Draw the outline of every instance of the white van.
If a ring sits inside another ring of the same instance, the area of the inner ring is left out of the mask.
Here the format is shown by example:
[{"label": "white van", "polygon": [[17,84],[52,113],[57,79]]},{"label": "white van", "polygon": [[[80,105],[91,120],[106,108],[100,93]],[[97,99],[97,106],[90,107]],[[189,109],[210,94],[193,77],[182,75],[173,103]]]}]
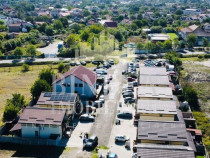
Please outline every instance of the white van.
[{"label": "white van", "polygon": [[106,85],[105,85],[103,90],[103,94],[106,95],[110,94],[109,93],[109,87]]}]

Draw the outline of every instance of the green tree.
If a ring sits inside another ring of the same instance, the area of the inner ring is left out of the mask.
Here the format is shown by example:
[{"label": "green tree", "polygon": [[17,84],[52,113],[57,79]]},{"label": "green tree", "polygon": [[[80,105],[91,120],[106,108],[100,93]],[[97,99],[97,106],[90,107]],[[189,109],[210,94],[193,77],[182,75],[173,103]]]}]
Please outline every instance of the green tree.
[{"label": "green tree", "polygon": [[27,50],[26,48],[26,52],[28,55],[35,56],[36,54],[36,47],[33,45],[28,45]]},{"label": "green tree", "polygon": [[165,27],[167,26],[167,20],[165,19],[160,19],[158,23],[159,23],[160,26]]},{"label": "green tree", "polygon": [[46,31],[47,23],[44,23],[42,24],[38,27],[38,29],[40,32],[45,32]]},{"label": "green tree", "polygon": [[22,67],[22,71],[24,72],[29,71],[29,65],[27,64],[23,64]]},{"label": "green tree", "polygon": [[19,47],[16,47],[14,51],[15,52],[13,52],[16,57],[18,56],[22,56],[24,53],[24,49]]},{"label": "green tree", "polygon": [[190,34],[187,36],[187,40],[188,46],[189,48],[193,48],[196,43],[197,39],[197,36],[194,34]]},{"label": "green tree", "polygon": [[11,104],[18,108],[19,109],[20,109],[26,105],[25,97],[19,93],[15,93],[13,94],[12,95],[12,99],[8,99],[7,102],[8,105]]},{"label": "green tree", "polygon": [[69,48],[75,45],[76,43],[76,35],[74,34],[70,34],[67,38],[66,43],[68,48],[69,46]]},{"label": "green tree", "polygon": [[53,70],[51,69],[43,69],[39,74],[39,78],[42,80],[48,81],[46,82],[50,85],[52,85],[53,80],[53,76],[55,76],[55,74]]},{"label": "green tree", "polygon": [[140,42],[139,41],[136,45],[136,49],[138,50],[142,50],[144,47],[144,45]]},{"label": "green tree", "polygon": [[198,110],[199,108],[199,106],[197,94],[196,90],[189,86],[188,87],[184,87],[183,89],[183,93],[186,100],[189,104],[191,107],[192,108],[195,110]]},{"label": "green tree", "polygon": [[116,39],[120,42],[124,41],[123,40],[123,36],[121,32],[119,31],[117,31],[114,36],[115,36]]},{"label": "green tree", "polygon": [[7,104],[4,110],[3,117],[3,121],[11,121],[17,117],[18,110],[19,109],[12,104],[9,104],[8,106]]},{"label": "green tree", "polygon": [[58,72],[61,73],[64,71],[65,67],[64,63],[62,62],[60,62],[58,66]]},{"label": "green tree", "polygon": [[45,92],[49,92],[52,91],[52,87],[48,84],[46,80],[44,80],[38,79],[38,81],[37,79],[31,88],[31,93],[34,100],[37,101],[41,93],[45,91]]},{"label": "green tree", "polygon": [[209,42],[207,38],[203,38],[202,42],[202,46],[205,47],[207,47],[209,44]]},{"label": "green tree", "polygon": [[67,28],[69,24],[68,23],[68,19],[66,17],[62,17],[58,20],[60,20],[63,26],[63,27]]},{"label": "green tree", "polygon": [[84,31],[81,35],[81,40],[83,41],[87,41],[90,36],[90,34],[86,31]]},{"label": "green tree", "polygon": [[45,31],[46,35],[48,36],[52,36],[54,33],[53,28],[50,26],[46,26]]},{"label": "green tree", "polygon": [[182,15],[183,13],[184,12],[180,9],[176,10],[175,14],[178,15]]},{"label": "green tree", "polygon": [[53,24],[53,28],[57,30],[62,30],[63,29],[63,25],[61,21],[59,20],[54,20]]},{"label": "green tree", "polygon": [[165,42],[164,40],[163,47],[164,49],[168,50],[172,49],[172,41],[170,40],[166,40]]},{"label": "green tree", "polygon": [[90,13],[88,10],[84,10],[83,12],[83,16],[87,17],[88,15],[89,17]]}]

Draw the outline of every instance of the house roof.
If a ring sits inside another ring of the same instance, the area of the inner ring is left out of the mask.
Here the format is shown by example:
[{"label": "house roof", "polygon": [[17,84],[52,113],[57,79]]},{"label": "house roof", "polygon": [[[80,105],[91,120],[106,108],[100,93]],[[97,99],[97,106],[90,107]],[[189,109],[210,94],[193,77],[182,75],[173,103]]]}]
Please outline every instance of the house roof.
[{"label": "house roof", "polygon": [[37,105],[66,105],[71,106],[73,103],[73,106],[75,102],[78,95],[75,93],[66,93],[50,92],[42,92],[37,102]]},{"label": "house roof", "polygon": [[177,149],[176,147],[172,148],[161,148],[162,146],[161,147],[157,146],[154,146],[150,147],[138,147],[137,150],[137,157],[146,158],[155,158],[153,157],[158,158],[182,158],[180,157],[187,158],[195,158],[195,156],[194,151],[182,149]]},{"label": "house roof", "polygon": [[176,121],[177,122],[171,122],[153,121],[147,121],[139,120],[138,125],[138,132],[137,139],[142,140],[149,140],[170,141],[177,142],[175,141],[182,142],[187,142],[187,134],[185,126],[185,123]]},{"label": "house roof", "polygon": [[138,89],[138,97],[142,98],[140,97],[156,98],[166,98],[173,99],[172,88],[170,87],[153,87],[139,86]]},{"label": "house roof", "polygon": [[60,81],[65,78],[71,75],[75,76],[76,77],[82,81],[86,82],[87,84],[92,85],[96,82],[97,78],[96,72],[95,74],[93,71],[92,71],[80,65],[80,66],[75,67],[69,71],[63,74],[62,75],[62,76],[55,81],[54,80],[53,84],[59,81]]},{"label": "house roof", "polygon": [[45,109],[41,108],[25,108],[18,122],[19,123],[23,123],[40,124],[58,125],[61,125],[63,121],[64,117],[66,113],[66,110]]},{"label": "house roof", "polygon": [[162,76],[166,76],[167,75],[166,68],[164,67],[146,67],[142,66],[144,67],[140,67],[140,75],[153,75]]},{"label": "house roof", "polygon": [[164,85],[169,86],[169,77],[167,76],[157,76],[153,75],[155,76],[145,75],[140,75],[139,84],[142,85]]},{"label": "house roof", "polygon": [[177,114],[176,103],[176,101],[170,101],[154,100],[143,100],[139,99],[137,102],[137,113],[150,113],[167,114]]},{"label": "house roof", "polygon": [[194,24],[195,25],[192,25],[188,27],[182,29],[181,31],[185,33],[191,33],[197,29],[198,27],[198,26]]},{"label": "house roof", "polygon": [[196,135],[198,135],[202,136],[202,131],[198,129],[193,129],[187,128],[187,131],[191,132],[195,132]]},{"label": "house roof", "polygon": [[106,25],[108,27],[117,27],[117,22],[112,22],[114,21],[110,22],[105,22],[104,25]]},{"label": "house roof", "polygon": [[7,26],[11,27],[15,26],[13,27],[19,26],[20,28],[21,24],[22,23],[12,23]]}]

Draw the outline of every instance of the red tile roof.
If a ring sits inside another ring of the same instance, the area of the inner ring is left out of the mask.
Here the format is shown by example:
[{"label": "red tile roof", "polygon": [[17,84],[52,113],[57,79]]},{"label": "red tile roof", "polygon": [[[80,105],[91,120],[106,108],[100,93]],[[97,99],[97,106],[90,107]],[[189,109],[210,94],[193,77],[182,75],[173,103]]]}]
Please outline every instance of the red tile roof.
[{"label": "red tile roof", "polygon": [[90,85],[92,85],[96,82],[97,78],[97,75],[92,71],[80,65],[80,66],[75,67],[69,71],[63,74],[62,77],[58,78],[53,84],[71,75],[72,75],[85,82]]},{"label": "red tile roof", "polygon": [[195,132],[196,135],[198,135],[202,136],[202,134],[201,130],[197,129],[191,129],[187,128],[187,131],[191,132]]},{"label": "red tile roof", "polygon": [[117,23],[115,22],[105,22],[105,25],[108,27],[117,27]]}]

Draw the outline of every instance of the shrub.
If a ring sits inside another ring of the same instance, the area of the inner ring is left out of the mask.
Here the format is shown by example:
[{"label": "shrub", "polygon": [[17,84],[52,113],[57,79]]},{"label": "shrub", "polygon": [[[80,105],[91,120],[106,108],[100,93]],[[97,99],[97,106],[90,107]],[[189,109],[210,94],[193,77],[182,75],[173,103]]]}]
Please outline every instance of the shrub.
[{"label": "shrub", "polygon": [[22,67],[22,71],[24,72],[29,71],[29,65],[27,64],[23,64]]},{"label": "shrub", "polygon": [[18,110],[19,109],[12,104],[8,104],[10,105],[6,105],[3,115],[3,120],[6,121],[10,121],[16,118],[17,116]]}]

